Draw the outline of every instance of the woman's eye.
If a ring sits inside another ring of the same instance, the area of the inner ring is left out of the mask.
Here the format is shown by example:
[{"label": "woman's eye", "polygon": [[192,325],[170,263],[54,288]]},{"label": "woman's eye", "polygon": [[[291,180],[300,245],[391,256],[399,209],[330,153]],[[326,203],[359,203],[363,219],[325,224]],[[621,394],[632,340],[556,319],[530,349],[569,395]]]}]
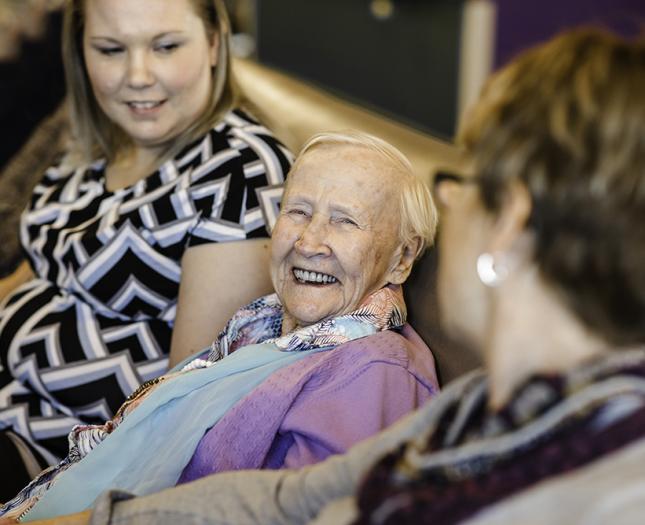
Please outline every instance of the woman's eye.
[{"label": "woman's eye", "polygon": [[285,212],[290,216],[298,218],[307,218],[309,215],[307,211],[306,210],[298,209],[290,209]]},{"label": "woman's eye", "polygon": [[97,51],[101,54],[105,56],[113,56],[118,54],[122,52],[124,48],[118,47],[96,47]]},{"label": "woman's eye", "polygon": [[336,219],[336,222],[340,224],[353,226],[357,226],[357,223],[353,220],[347,217],[341,217]]},{"label": "woman's eye", "polygon": [[159,44],[155,46],[155,50],[162,53],[170,53],[180,47],[180,43],[162,43],[164,44]]}]

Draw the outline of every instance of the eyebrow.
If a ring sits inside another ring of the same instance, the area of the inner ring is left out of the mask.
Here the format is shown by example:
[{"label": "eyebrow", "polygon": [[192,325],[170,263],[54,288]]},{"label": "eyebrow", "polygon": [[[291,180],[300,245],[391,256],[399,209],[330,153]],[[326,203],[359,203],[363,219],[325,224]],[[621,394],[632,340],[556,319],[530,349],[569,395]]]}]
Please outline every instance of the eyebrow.
[{"label": "eyebrow", "polygon": [[367,211],[365,209],[363,213],[359,213],[359,211],[351,208],[346,207],[346,206],[339,205],[337,206],[332,206],[332,209],[341,213],[345,215],[351,216],[356,218],[363,217]]},{"label": "eyebrow", "polygon": [[[287,194],[285,199],[283,201],[283,205],[288,204],[306,204],[312,207],[313,203],[312,200],[304,195],[300,194],[292,195]],[[332,210],[348,215],[352,216],[357,217],[364,214],[355,209],[339,204],[341,205],[331,205]]]},{"label": "eyebrow", "polygon": [[[170,36],[185,36],[188,34],[184,31],[180,30],[175,30],[171,31],[166,31],[158,34],[152,37],[152,40],[156,40],[164,38]],[[91,40],[105,40],[115,42],[120,42],[120,40],[116,38],[110,36],[96,35],[90,35],[89,38]]]}]

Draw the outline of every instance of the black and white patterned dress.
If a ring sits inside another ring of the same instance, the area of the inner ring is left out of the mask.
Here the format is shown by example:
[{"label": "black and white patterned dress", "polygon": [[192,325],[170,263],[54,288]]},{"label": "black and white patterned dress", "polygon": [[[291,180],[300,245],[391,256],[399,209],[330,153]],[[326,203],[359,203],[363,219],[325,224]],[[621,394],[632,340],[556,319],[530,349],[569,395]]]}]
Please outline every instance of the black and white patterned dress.
[{"label": "black and white patterned dress", "polygon": [[31,204],[22,216],[22,241],[37,277],[13,292],[0,312],[0,430],[8,427],[31,443],[50,465],[67,454],[67,434],[75,423],[102,422],[111,417],[127,396],[144,381],[165,373],[178,294],[182,255],[191,246],[266,236],[277,215],[284,177],[292,161],[292,156],[267,130],[239,110],[230,113],[207,136],[188,147],[173,160],[165,163],[157,172],[127,188],[111,192],[106,189],[103,162],[70,173],[51,167],[33,193]]}]

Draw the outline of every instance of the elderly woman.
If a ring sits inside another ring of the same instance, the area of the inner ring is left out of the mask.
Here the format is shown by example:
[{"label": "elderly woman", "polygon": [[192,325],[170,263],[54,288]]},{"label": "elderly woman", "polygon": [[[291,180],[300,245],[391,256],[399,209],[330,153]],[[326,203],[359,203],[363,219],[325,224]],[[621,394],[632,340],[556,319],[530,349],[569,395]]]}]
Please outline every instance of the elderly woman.
[{"label": "elderly woman", "polygon": [[[641,226],[645,210],[645,44],[627,42],[600,32],[586,30],[563,35],[521,56],[493,77],[460,137],[473,158],[471,173],[438,175],[435,184],[442,210],[439,275],[440,304],[445,327],[480,348],[487,370],[462,377],[419,411],[341,456],[296,472],[229,473],[207,478],[190,485],[109,507],[110,500],[125,496],[109,494],[100,503],[92,523],[173,523],[189,516],[191,523],[308,523],[328,502],[345,497],[324,509],[315,524],[370,523],[488,523],[636,523],[643,519],[643,502],[627,511],[631,496],[642,494],[642,466],[645,461],[645,232]],[[623,493],[625,478],[641,484]]]},{"label": "elderly woman", "polygon": [[4,514],[15,516],[29,512],[29,519],[86,509],[104,489],[119,488],[145,494],[212,473],[231,469],[300,467],[348,450],[349,446],[375,433],[422,404],[438,390],[431,352],[407,324],[401,287],[421,251],[433,238],[437,217],[427,188],[413,175],[409,162],[394,148],[374,137],[353,133],[316,135],[305,147],[293,167],[272,240],[271,274],[276,293],[259,299],[238,311],[210,349],[135,392],[113,419],[101,426],[76,426],[70,436],[71,452],[55,470],[46,471],[2,510]]}]

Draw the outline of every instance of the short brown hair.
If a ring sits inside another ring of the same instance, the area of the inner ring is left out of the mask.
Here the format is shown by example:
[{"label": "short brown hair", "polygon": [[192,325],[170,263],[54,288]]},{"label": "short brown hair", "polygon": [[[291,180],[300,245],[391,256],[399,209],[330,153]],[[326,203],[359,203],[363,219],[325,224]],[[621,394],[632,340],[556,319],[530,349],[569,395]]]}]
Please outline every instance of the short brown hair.
[{"label": "short brown hair", "polygon": [[510,180],[519,180],[527,187],[532,199],[532,212],[527,226],[535,233],[535,259],[543,277],[559,291],[572,309],[588,327],[615,344],[626,344],[645,341],[645,43],[642,39],[629,41],[598,29],[585,28],[563,34],[523,54],[491,78],[458,139],[472,152],[480,178],[482,201],[491,212],[499,210]]},{"label": "short brown hair", "polygon": [[[86,0],[68,0],[64,16],[63,41],[63,58],[70,109],[70,116],[74,143],[77,147],[76,155],[80,163],[89,163],[102,156],[111,161],[117,152],[128,140],[118,126],[107,117],[99,106],[93,94],[87,73],[83,53],[83,37]],[[189,0],[204,23],[209,38],[216,34],[219,38],[219,45],[217,66],[213,70],[213,88],[210,101],[203,115],[176,140],[165,156],[170,157],[201,136],[232,108],[236,100],[236,90],[232,79],[230,63],[230,23],[223,0]]]}]

